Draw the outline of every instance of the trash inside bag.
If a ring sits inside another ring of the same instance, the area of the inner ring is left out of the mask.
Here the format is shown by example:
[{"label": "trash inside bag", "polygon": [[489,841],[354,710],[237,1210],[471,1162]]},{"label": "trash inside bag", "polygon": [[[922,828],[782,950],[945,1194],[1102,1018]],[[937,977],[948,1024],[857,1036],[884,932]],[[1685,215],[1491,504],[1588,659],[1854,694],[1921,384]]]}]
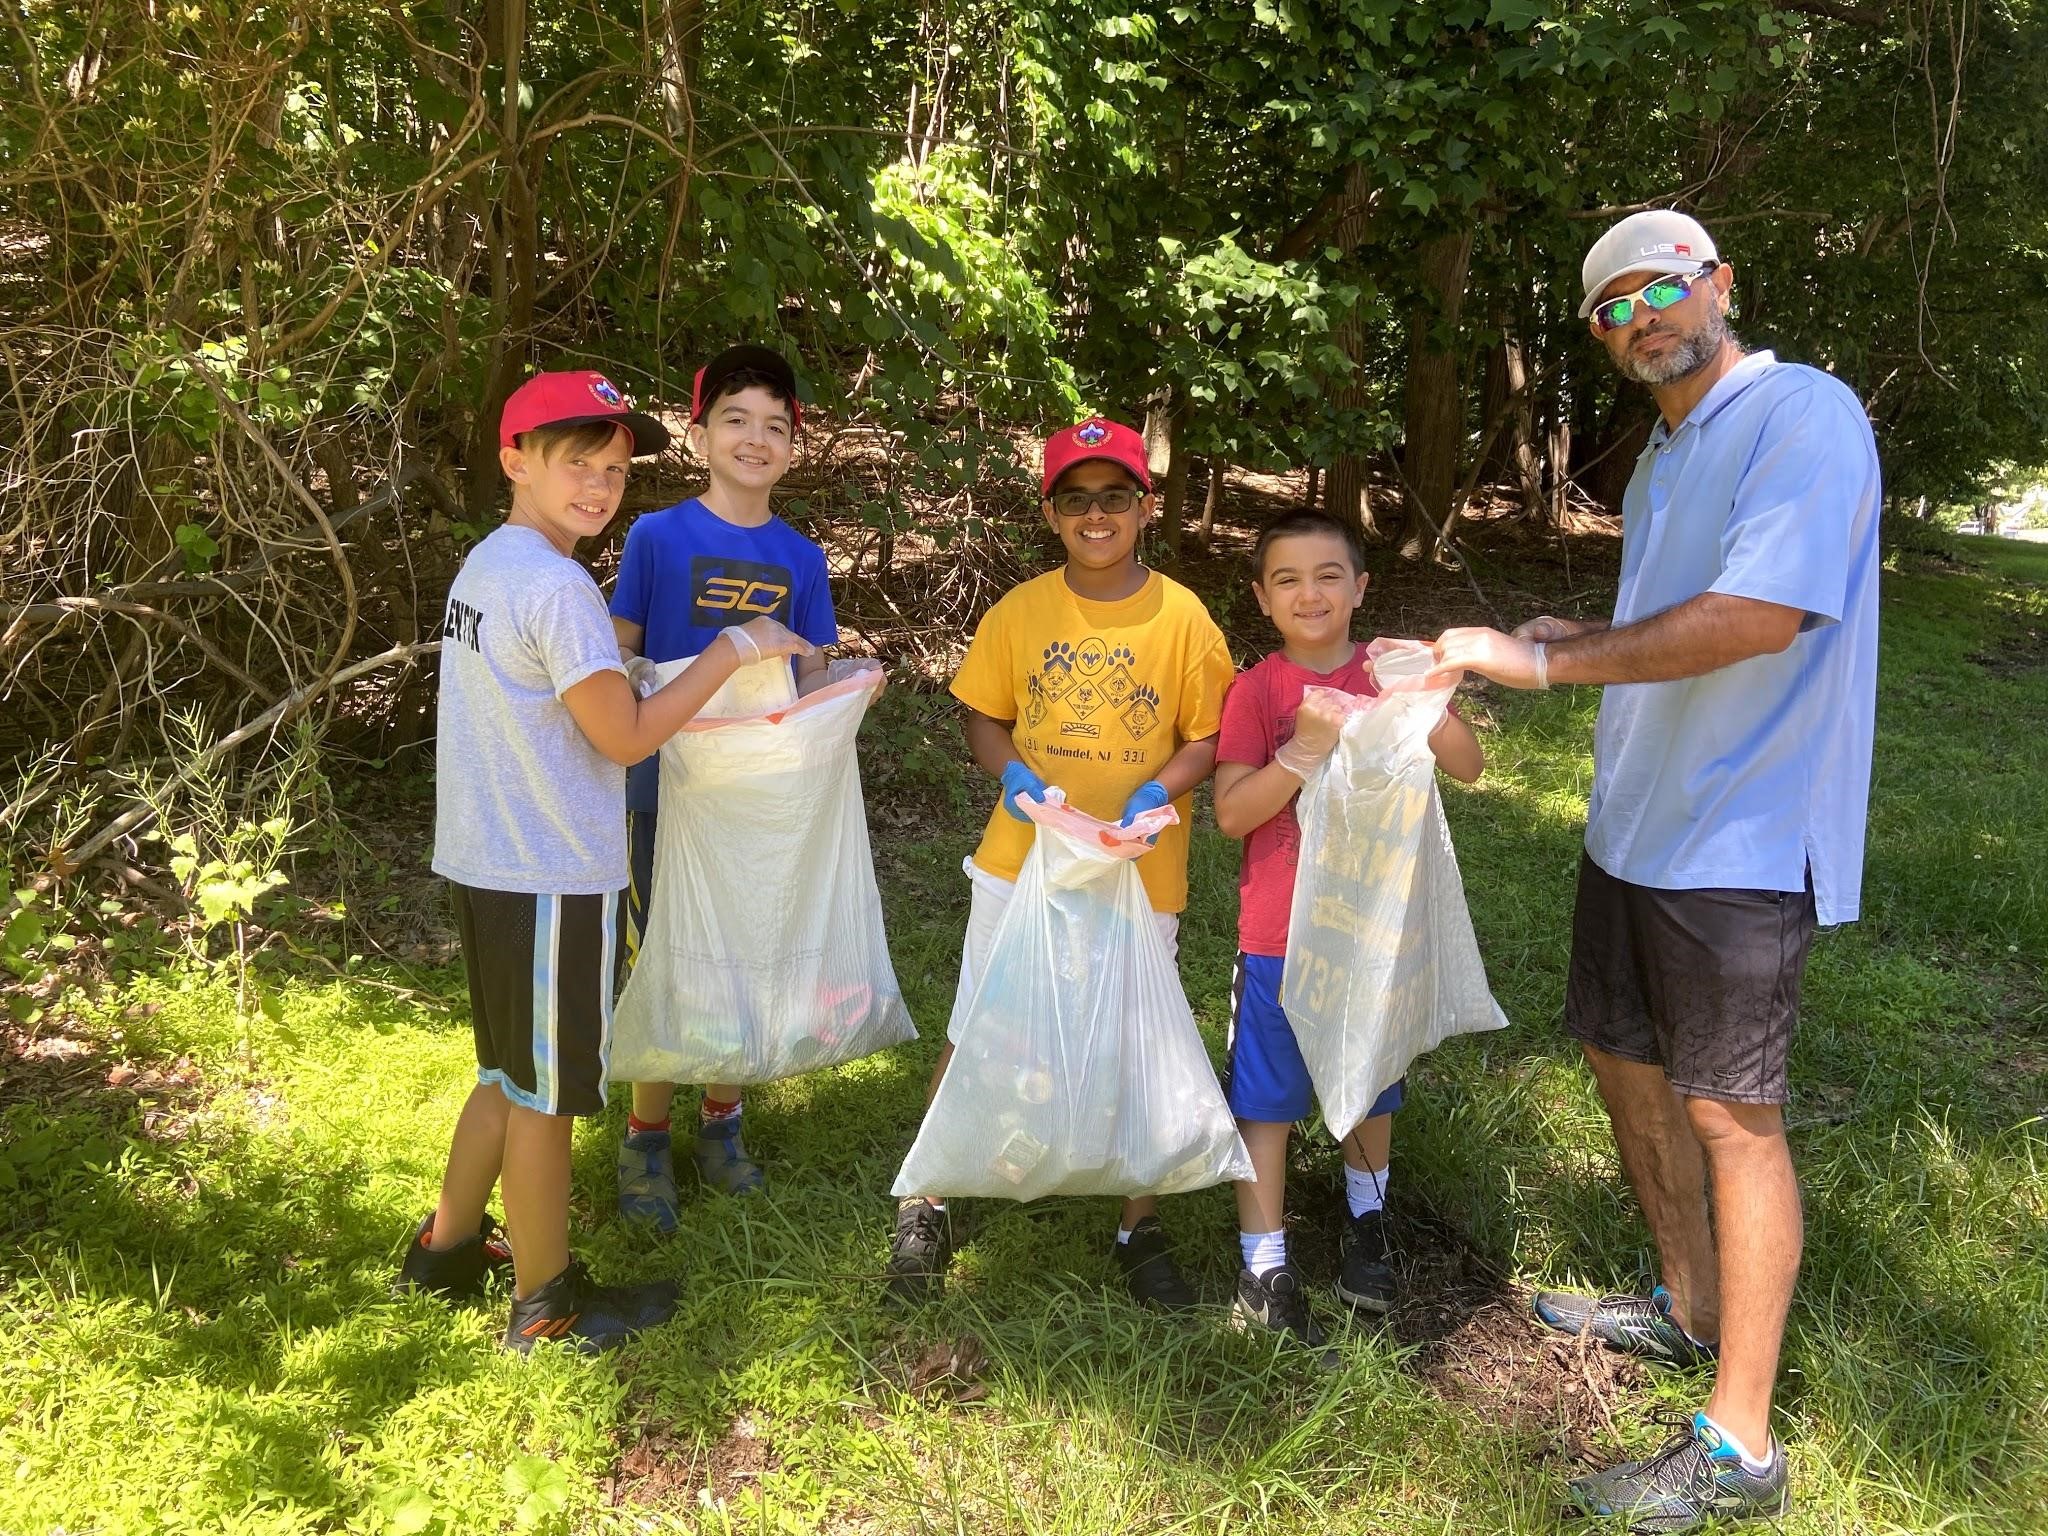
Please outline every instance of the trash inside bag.
[{"label": "trash inside bag", "polygon": [[1337,747],[1301,789],[1297,809],[1301,838],[1282,984],[1282,999],[1331,1133],[1342,1139],[1418,1056],[1452,1035],[1504,1027],[1507,1022],[1488,988],[1440,798],[1429,740],[1455,688],[1423,686],[1434,657],[1426,644],[1382,639],[1368,647],[1380,693],[1370,699],[1326,689],[1349,710]]},{"label": "trash inside bag", "polygon": [[1251,1174],[1250,1165],[1133,862],[1148,850],[1147,839],[1178,819],[1171,805],[1143,814],[1124,828],[1066,806],[1056,789],[1044,801],[1018,800],[1038,829],[972,995],[961,1000],[949,1033],[956,1043],[952,1060],[894,1185],[895,1194],[996,1196],[1025,1202],[1053,1195],[1134,1195],[1179,1193]]},{"label": "trash inside bag", "polygon": [[[775,657],[741,669],[662,750],[653,891],[635,967],[615,1013],[610,1075],[620,1081],[745,1084],[772,1081],[852,1060],[916,1037],[889,958],[855,755],[858,725],[885,679],[873,663],[833,662],[825,685],[798,700],[787,660]],[[675,661],[657,669],[664,684],[688,663]]]}]

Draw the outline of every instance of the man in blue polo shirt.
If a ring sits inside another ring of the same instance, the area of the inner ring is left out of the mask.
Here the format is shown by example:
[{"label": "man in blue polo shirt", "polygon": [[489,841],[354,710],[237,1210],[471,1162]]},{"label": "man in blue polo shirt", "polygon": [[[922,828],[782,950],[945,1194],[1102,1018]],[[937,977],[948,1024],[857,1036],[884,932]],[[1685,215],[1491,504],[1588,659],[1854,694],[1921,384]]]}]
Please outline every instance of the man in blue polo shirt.
[{"label": "man in blue polo shirt", "polygon": [[1575,907],[1566,1015],[1606,1101],[1622,1162],[1657,1241],[1663,1281],[1647,1297],[1539,1293],[1535,1310],[1545,1324],[1672,1364],[1713,1366],[1713,1389],[1701,1412],[1654,1456],[1575,1481],[1571,1495],[1581,1511],[1663,1531],[1780,1512],[1787,1504],[1786,1454],[1770,1429],[1770,1403],[1802,1242],[1801,1202],[1783,1127],[1788,1052],[1813,928],[1858,916],[1876,680],[1879,471],[1869,420],[1854,393],[1827,373],[1744,350],[1726,323],[1734,275],[1696,220],[1668,210],[1624,218],[1585,257],[1583,316],[1621,374],[1648,387],[1662,415],[1624,496],[1622,572],[1612,621],[1535,618],[1514,631],[1450,629],[1436,643],[1442,671],[1470,669],[1511,687],[1606,684],[1594,742],[1594,779]]}]

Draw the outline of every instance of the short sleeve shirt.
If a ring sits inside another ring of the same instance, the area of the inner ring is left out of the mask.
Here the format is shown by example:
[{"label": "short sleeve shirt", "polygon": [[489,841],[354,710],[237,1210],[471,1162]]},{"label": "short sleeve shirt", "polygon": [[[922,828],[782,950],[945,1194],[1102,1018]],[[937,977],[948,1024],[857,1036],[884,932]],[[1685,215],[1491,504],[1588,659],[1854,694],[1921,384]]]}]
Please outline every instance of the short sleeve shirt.
[{"label": "short sleeve shirt", "polygon": [[[822,549],[777,516],[753,527],[728,522],[694,497],[675,506],[642,514],[629,527],[610,607],[611,615],[644,627],[642,654],[659,663],[696,657],[725,628],[766,614],[816,645],[830,646],[839,639]],[[628,775],[628,803],[634,810],[655,810],[658,797],[658,757],[649,757]]]},{"label": "short sleeve shirt", "polygon": [[[1218,761],[1260,768],[1272,761],[1279,747],[1293,737],[1297,710],[1307,686],[1320,686],[1368,697],[1377,694],[1364,645],[1358,645],[1350,659],[1330,673],[1317,673],[1292,661],[1282,652],[1275,652],[1238,676],[1225,698],[1218,748]],[[1297,796],[1245,839],[1239,882],[1239,949],[1247,955],[1285,956],[1301,832],[1296,813]]]},{"label": "short sleeve shirt", "polygon": [[1586,850],[1603,870],[1630,883],[1665,889],[1728,887],[1799,891],[1811,872],[1820,923],[1840,923],[1858,916],[1874,723],[1877,646],[1879,466],[1867,415],[1851,390],[1828,374],[1760,352],[1742,359],[1673,431],[1660,422],[1633,473],[1624,500],[1622,568],[1615,610],[1616,625],[1639,621],[1709,591],[1753,598],[1802,610],[1805,626],[1789,648],[1685,680],[1605,687],[1596,732]]},{"label": "short sleeve shirt", "polygon": [[[1130,794],[1158,774],[1185,743],[1215,735],[1233,670],[1222,634],[1199,599],[1186,588],[1154,572],[1131,598],[1101,603],[1075,595],[1060,569],[1017,586],[983,616],[950,690],[962,703],[996,720],[1015,721],[1013,736],[1022,760],[1079,809],[1103,819],[1119,819]],[[1174,802],[1180,818],[1136,864],[1155,911],[1180,912],[1186,905],[1191,795]],[[981,870],[1003,879],[1015,880],[1033,840],[1033,826],[996,805],[973,860]]]},{"label": "short sleeve shirt", "polygon": [[561,696],[598,671],[623,672],[602,594],[588,572],[535,529],[507,524],[487,535],[465,560],[450,589],[443,626],[437,713],[436,814],[432,869],[446,878],[478,889],[565,895],[600,894],[627,884],[623,769],[603,756],[577,726]]}]

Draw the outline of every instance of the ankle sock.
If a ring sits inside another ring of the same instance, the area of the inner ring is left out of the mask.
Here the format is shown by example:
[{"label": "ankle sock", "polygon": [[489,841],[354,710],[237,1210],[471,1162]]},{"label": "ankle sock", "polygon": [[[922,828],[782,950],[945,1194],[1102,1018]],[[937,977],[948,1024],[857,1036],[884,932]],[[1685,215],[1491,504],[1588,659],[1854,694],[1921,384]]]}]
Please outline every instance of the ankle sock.
[{"label": "ankle sock", "polygon": [[1256,1233],[1240,1231],[1240,1246],[1243,1268],[1256,1276],[1261,1276],[1287,1263],[1286,1235],[1284,1229],[1268,1233]]},{"label": "ankle sock", "polygon": [[1712,1426],[1724,1444],[1738,1455],[1745,1468],[1753,1473],[1762,1473],[1768,1470],[1774,1462],[1777,1452],[1774,1443],[1768,1447],[1769,1454],[1760,1460],[1723,1425],[1701,1412],[1697,1417],[1701,1423]]},{"label": "ankle sock", "polygon": [[1119,1246],[1127,1245],[1132,1237],[1134,1230],[1119,1227],[1116,1237],[1116,1241]]},{"label": "ankle sock", "polygon": [[742,1099],[736,1098],[728,1102],[715,1100],[707,1093],[702,1100],[701,1109],[702,1119],[706,1122],[720,1121],[738,1116],[742,1107]]},{"label": "ankle sock", "polygon": [[671,1120],[665,1117],[657,1122],[644,1122],[629,1111],[627,1131],[630,1137],[652,1133],[668,1134],[671,1128]]},{"label": "ankle sock", "polygon": [[1390,1166],[1376,1171],[1359,1170],[1346,1163],[1344,1168],[1347,1202],[1351,1216],[1355,1219],[1370,1212],[1383,1209],[1387,1185],[1390,1177]]}]

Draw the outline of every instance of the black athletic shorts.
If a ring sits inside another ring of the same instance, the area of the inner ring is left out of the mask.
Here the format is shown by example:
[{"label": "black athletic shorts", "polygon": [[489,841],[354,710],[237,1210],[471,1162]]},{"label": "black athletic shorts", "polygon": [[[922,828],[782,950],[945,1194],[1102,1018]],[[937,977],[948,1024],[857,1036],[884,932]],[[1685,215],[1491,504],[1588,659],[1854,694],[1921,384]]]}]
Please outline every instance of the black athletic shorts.
[{"label": "black athletic shorts", "polygon": [[1731,888],[1658,889],[1621,882],[1582,853],[1574,912],[1565,1024],[1574,1038],[1624,1060],[1660,1066],[1675,1090],[1688,1096],[1751,1104],[1784,1104],[1788,1098],[1787,1062],[1817,913],[1811,883],[1799,893]]},{"label": "black athletic shorts", "polygon": [[618,894],[557,896],[493,891],[451,884],[468,981],[479,1081],[494,1084],[514,1103],[549,1115],[595,1115],[604,1109],[611,1030]]}]

